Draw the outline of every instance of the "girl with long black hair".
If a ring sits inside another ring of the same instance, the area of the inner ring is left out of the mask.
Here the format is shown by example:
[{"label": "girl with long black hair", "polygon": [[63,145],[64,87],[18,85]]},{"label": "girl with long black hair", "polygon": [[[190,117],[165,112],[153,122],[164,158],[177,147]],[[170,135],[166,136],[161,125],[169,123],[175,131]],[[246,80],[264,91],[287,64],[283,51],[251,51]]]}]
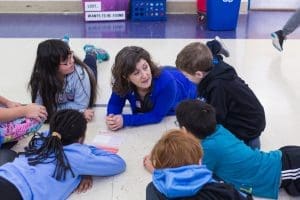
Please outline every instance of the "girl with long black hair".
[{"label": "girl with long black hair", "polygon": [[55,111],[65,109],[74,109],[84,113],[85,118],[89,121],[91,120],[94,114],[93,110],[91,108],[95,102],[96,98],[97,59],[97,55],[93,48],[89,48],[89,51],[86,51],[86,55],[83,62],[77,57],[74,54],[67,43],[57,39],[50,39],[40,43],[38,46],[36,58],[34,66],[29,83],[28,87],[31,93],[31,101],[45,106],[48,114],[48,118],[49,120]]}]

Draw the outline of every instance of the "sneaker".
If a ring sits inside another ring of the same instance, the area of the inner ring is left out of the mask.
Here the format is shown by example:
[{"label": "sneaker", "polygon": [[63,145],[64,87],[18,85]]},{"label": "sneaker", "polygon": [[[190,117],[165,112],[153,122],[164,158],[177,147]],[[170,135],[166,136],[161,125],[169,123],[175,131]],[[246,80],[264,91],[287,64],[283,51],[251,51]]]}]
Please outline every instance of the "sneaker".
[{"label": "sneaker", "polygon": [[283,42],[285,38],[283,34],[282,30],[278,30],[278,31],[271,33],[273,47],[274,46],[277,50],[282,51],[283,51]]},{"label": "sneaker", "polygon": [[216,35],[215,40],[218,41],[221,46],[221,48],[219,52],[220,54],[226,57],[229,57],[230,55],[230,54],[227,47],[226,46],[222,40],[218,35],[217,37]]},{"label": "sneaker", "polygon": [[87,55],[88,54],[92,54],[96,55],[96,58],[98,62],[101,62],[109,60],[109,55],[107,51],[103,49],[99,48],[97,48],[93,45],[86,44],[83,48]]},{"label": "sneaker", "polygon": [[61,40],[66,43],[69,44],[70,37],[68,35],[64,35],[64,36]]},{"label": "sneaker", "polygon": [[10,149],[15,146],[18,142],[19,141],[12,141],[4,143],[1,145],[1,149]]}]

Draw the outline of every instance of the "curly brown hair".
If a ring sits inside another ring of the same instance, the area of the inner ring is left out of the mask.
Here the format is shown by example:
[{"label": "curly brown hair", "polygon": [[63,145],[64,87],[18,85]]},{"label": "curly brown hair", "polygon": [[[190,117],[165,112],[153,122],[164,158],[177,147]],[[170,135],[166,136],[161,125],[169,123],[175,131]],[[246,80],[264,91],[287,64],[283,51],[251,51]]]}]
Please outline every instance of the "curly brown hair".
[{"label": "curly brown hair", "polygon": [[156,64],[152,61],[149,52],[142,48],[137,46],[127,46],[120,50],[117,55],[116,55],[114,64],[112,67],[112,90],[116,93],[121,96],[125,96],[127,93],[132,91],[135,86],[131,83],[128,80],[129,75],[133,73],[134,72],[136,68],[136,64],[142,59],[144,59],[149,65],[151,70],[152,76],[152,77],[156,77],[160,74],[160,70]]}]

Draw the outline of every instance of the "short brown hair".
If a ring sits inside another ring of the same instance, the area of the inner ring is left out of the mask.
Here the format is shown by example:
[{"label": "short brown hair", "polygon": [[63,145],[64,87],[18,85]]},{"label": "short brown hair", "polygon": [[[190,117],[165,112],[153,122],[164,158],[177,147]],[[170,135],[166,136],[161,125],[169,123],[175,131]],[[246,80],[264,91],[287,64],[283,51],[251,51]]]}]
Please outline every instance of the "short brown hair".
[{"label": "short brown hair", "polygon": [[195,74],[196,71],[201,71],[206,72],[210,70],[212,66],[213,56],[210,50],[205,44],[198,42],[194,42],[189,44],[182,49],[177,56],[176,61],[176,66],[177,68],[190,74]]},{"label": "short brown hair", "polygon": [[178,129],[174,129],[167,131],[155,145],[152,150],[150,159],[155,169],[168,168],[174,168],[187,165],[198,164],[203,155],[202,149],[200,145],[200,141],[194,136],[182,130]]}]

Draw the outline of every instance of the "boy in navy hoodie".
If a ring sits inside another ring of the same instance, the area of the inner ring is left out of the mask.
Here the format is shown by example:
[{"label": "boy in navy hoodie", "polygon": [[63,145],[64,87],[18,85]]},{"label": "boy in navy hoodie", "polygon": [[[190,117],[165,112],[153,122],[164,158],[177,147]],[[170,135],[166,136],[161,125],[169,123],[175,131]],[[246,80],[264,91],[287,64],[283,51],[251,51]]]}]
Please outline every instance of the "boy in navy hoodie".
[{"label": "boy in navy hoodie", "polygon": [[265,115],[263,107],[253,92],[245,82],[245,81],[240,78],[233,67],[223,61],[222,55],[229,56],[228,51],[224,47],[222,42],[218,36],[216,40],[208,41],[206,45],[200,42],[193,42],[184,47],[177,56],[176,63],[176,67],[182,71],[186,76],[190,80],[198,85],[198,93],[199,99],[212,105],[215,107],[217,116],[217,122],[228,129],[240,139],[244,141],[249,146],[255,148],[260,148],[260,143],[259,138],[262,132],[265,128]]},{"label": "boy in navy hoodie", "polygon": [[221,200],[244,200],[248,199],[242,195],[230,185],[216,182],[212,177],[211,171],[207,169],[205,165],[201,165],[201,160],[203,153],[198,139],[182,130],[175,129],[167,132],[155,145],[150,155],[144,158],[144,165],[149,172],[153,173],[153,181],[147,186],[146,195],[146,200],[182,199]]}]

